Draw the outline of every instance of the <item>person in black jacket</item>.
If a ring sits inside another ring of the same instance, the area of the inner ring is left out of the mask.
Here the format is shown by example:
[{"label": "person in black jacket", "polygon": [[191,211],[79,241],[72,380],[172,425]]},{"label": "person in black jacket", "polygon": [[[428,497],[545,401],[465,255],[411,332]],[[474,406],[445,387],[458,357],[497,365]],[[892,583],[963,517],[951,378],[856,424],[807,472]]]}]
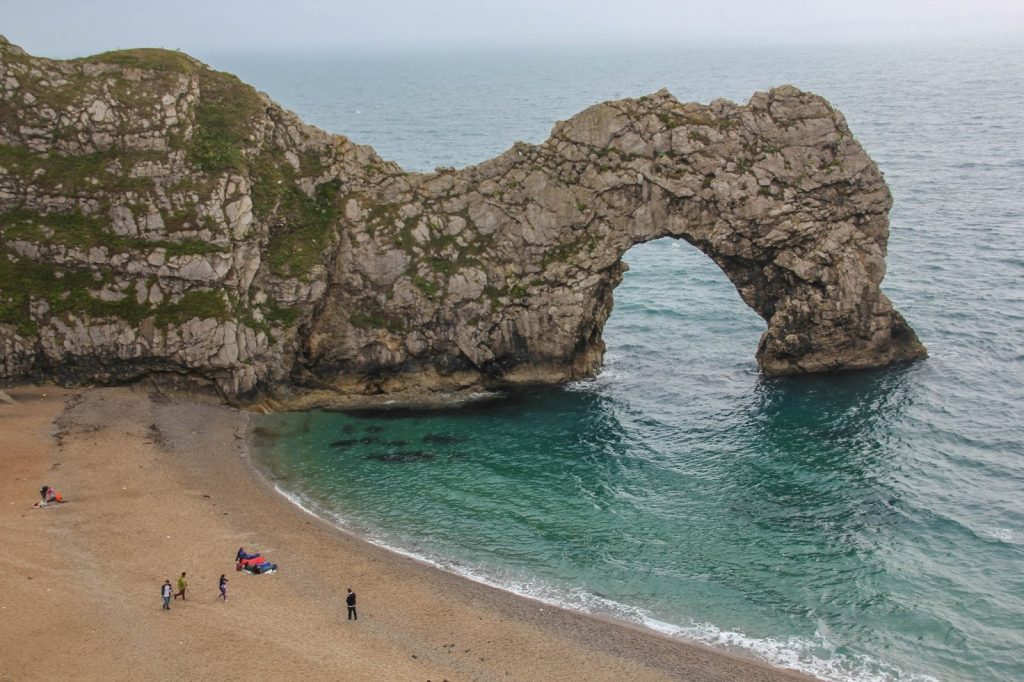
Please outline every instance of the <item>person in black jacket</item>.
[{"label": "person in black jacket", "polygon": [[163,603],[163,610],[170,610],[170,603],[173,592],[173,589],[168,578],[161,587],[161,595]]},{"label": "person in black jacket", "polygon": [[356,609],[356,595],[351,588],[347,588],[346,600],[348,617],[349,620],[358,620]]}]

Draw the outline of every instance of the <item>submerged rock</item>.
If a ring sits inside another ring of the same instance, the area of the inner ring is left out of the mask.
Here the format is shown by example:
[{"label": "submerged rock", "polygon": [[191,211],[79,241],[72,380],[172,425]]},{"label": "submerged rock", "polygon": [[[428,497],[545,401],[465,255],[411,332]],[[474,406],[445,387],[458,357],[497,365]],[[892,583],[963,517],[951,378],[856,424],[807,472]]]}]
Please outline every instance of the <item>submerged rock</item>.
[{"label": "submerged rock", "polygon": [[433,444],[452,444],[464,442],[466,438],[445,434],[428,434],[422,437],[423,442]]},{"label": "submerged rock", "polygon": [[667,92],[599,104],[556,126],[542,145],[519,144],[492,160],[460,170],[408,174],[370,149],[313,128],[237,79],[178,52],[133,49],[66,61],[33,58],[0,37],[0,378],[0,382],[51,380],[67,385],[148,380],[189,389],[205,388],[231,401],[272,393],[285,406],[303,392],[377,394],[572,380],[596,374],[604,356],[602,333],[630,246],[667,236],[685,240],[711,257],[768,325],[755,354],[764,373],[781,374],[877,367],[927,354],[913,331],[882,292],[891,197],[880,172],[827,101],[788,85],[755,94],[745,106],[719,99],[708,105],[679,102]]},{"label": "submerged rock", "polygon": [[382,453],[367,455],[364,459],[377,461],[401,463],[425,461],[431,461],[436,457],[433,453],[422,451],[412,451],[408,452],[396,452]]}]

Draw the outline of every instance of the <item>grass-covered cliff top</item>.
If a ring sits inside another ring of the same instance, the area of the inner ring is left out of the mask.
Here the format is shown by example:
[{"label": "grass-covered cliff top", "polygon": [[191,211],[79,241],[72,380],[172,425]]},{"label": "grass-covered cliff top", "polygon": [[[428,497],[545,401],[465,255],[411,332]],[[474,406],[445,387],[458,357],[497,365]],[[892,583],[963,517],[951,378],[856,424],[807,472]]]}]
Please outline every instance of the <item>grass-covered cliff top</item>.
[{"label": "grass-covered cliff top", "polygon": [[13,44],[4,36],[0,34],[0,50],[11,56],[56,62],[104,64],[111,64],[119,66],[152,70],[172,71],[177,73],[192,74],[202,70],[209,70],[208,66],[200,61],[180,51],[160,48],[137,48],[108,51],[99,54],[64,60],[58,60],[28,55],[23,49]]},{"label": "grass-covered cliff top", "polygon": [[[201,170],[211,172],[244,168],[242,152],[252,134],[253,118],[260,113],[263,102],[255,89],[231,74],[217,71],[196,59],[179,51],[151,48],[118,50],[69,60],[54,60],[32,57],[0,35],[0,55],[8,64],[5,70],[15,74],[21,91],[32,95],[32,106],[22,112],[26,117],[50,107],[56,112],[87,111],[98,99],[119,112],[111,145],[123,153],[131,151],[131,145],[117,139],[117,133],[131,133],[134,122],[150,120],[166,95],[180,93],[183,88],[182,76],[197,85],[198,95],[194,112],[194,130],[191,136],[183,134],[187,119],[167,131],[169,143],[185,147],[191,162]],[[8,111],[0,120],[8,130],[8,137],[16,139],[20,124],[39,125],[47,122],[14,120],[14,112]],[[80,117],[64,123],[59,119],[48,121],[55,129],[55,137],[68,137],[79,131],[59,128],[82,128]],[[150,72],[145,78],[133,77],[119,71],[107,74],[88,69],[88,65],[109,65],[123,69],[138,69]],[[100,120],[93,127],[100,128],[105,121]]]},{"label": "grass-covered cliff top", "polygon": [[184,53],[160,48],[135,48],[105,52],[72,60],[73,62],[114,64],[119,66],[152,70],[174,71],[179,73],[190,74],[209,69],[207,65]]}]

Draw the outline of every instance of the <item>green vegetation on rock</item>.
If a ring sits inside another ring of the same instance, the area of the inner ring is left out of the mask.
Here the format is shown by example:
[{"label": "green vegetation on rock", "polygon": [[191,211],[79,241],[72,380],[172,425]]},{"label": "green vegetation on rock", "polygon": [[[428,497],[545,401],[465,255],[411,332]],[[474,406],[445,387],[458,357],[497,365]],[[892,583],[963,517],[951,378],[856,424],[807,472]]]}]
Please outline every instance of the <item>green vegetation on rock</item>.
[{"label": "green vegetation on rock", "polygon": [[245,167],[244,149],[248,146],[252,131],[252,120],[259,112],[262,103],[256,91],[233,75],[205,69],[199,72],[200,97],[195,107],[194,131],[187,147],[189,161],[203,171],[218,172],[231,170],[242,171]]},{"label": "green vegetation on rock", "polygon": [[167,258],[183,255],[200,255],[226,252],[229,247],[198,240],[149,240],[137,237],[129,237],[112,234],[107,229],[108,221],[96,216],[87,216],[77,212],[42,214],[21,208],[0,215],[0,241],[22,240],[44,245],[62,245],[86,250],[95,247],[106,247],[110,254],[138,251],[150,252],[159,248],[165,249]]},{"label": "green vegetation on rock", "polygon": [[131,176],[128,172],[133,161],[156,160],[165,159],[164,153],[137,151],[128,152],[112,150],[80,155],[68,155],[57,153],[35,153],[19,145],[0,144],[0,167],[20,178],[32,178],[33,186],[62,191],[66,193],[86,191],[123,192],[143,192],[153,188],[153,181],[148,178]]},{"label": "green vegetation on rock", "polygon": [[198,69],[205,68],[202,64],[193,58],[181,52],[157,48],[137,48],[111,51],[72,60],[77,62],[90,63],[105,63],[134,68],[169,71],[188,74],[194,73]]},{"label": "green vegetation on rock", "polygon": [[317,186],[312,198],[308,196],[291,181],[291,173],[280,169],[275,173],[265,176],[254,176],[253,198],[259,197],[260,208],[255,210],[265,219],[269,219],[270,233],[264,260],[274,274],[283,277],[305,278],[316,264],[323,262],[325,250],[330,246],[333,234],[332,229],[339,214],[338,199],[341,183],[336,180]]},{"label": "green vegetation on rock", "polygon": [[365,307],[350,314],[349,320],[353,327],[366,330],[383,329],[397,333],[403,333],[408,330],[405,322],[388,314],[378,305],[370,303]]},{"label": "green vegetation on rock", "polygon": [[542,266],[546,268],[550,265],[556,263],[562,263],[570,261],[575,254],[585,250],[591,253],[598,245],[600,240],[595,236],[591,236],[578,239],[575,241],[556,246],[547,250],[544,254],[541,261]]},{"label": "green vegetation on rock", "polygon": [[192,290],[185,293],[179,301],[160,304],[152,308],[154,323],[159,327],[165,327],[171,324],[179,324],[193,318],[227,320],[231,316],[222,293],[214,290]]},{"label": "green vegetation on rock", "polygon": [[287,328],[293,326],[298,319],[301,312],[299,308],[290,308],[281,306],[277,301],[270,299],[266,302],[264,316],[268,323],[280,325]]},{"label": "green vegetation on rock", "polygon": [[75,314],[97,318],[106,317],[117,317],[136,325],[146,317],[146,306],[137,303],[133,296],[117,301],[104,301],[90,294],[94,287],[102,284],[105,278],[101,271],[61,268],[50,264],[33,262],[26,259],[12,259],[5,254],[0,253],[3,263],[0,274],[0,322],[14,324],[22,335],[35,334],[36,326],[30,314],[31,303],[36,300],[45,301],[49,308],[49,315]]},{"label": "green vegetation on rock", "polygon": [[166,301],[156,305],[138,302],[133,291],[126,292],[120,300],[103,300],[96,295],[98,288],[113,281],[113,272],[106,268],[66,268],[47,263],[34,262],[27,259],[14,257],[0,248],[0,322],[14,325],[22,336],[33,336],[38,330],[30,312],[33,302],[46,302],[49,316],[63,317],[71,315],[96,319],[117,318],[137,327],[144,319],[152,318],[157,326],[165,328],[171,324],[179,324],[193,318],[229,320],[230,312],[221,293],[213,290],[194,290],[187,292],[176,302]]},{"label": "green vegetation on rock", "polygon": [[440,286],[437,284],[425,278],[418,275],[412,275],[412,283],[423,292],[427,297],[432,299],[436,297],[440,290]]}]

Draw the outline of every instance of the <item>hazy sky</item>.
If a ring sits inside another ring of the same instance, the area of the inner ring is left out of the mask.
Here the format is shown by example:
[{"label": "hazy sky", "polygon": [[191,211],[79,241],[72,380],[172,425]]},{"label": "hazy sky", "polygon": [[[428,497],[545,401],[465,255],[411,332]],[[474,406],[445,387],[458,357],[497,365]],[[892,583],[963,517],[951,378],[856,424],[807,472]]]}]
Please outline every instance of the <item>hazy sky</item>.
[{"label": "hazy sky", "polygon": [[123,0],[0,0],[0,33],[35,54],[56,57],[77,56],[117,48],[145,46],[176,48],[199,54],[260,50],[381,49],[452,49],[475,46],[649,44],[688,46],[792,44],[935,39],[1024,34],[1024,0],[429,0]]}]

